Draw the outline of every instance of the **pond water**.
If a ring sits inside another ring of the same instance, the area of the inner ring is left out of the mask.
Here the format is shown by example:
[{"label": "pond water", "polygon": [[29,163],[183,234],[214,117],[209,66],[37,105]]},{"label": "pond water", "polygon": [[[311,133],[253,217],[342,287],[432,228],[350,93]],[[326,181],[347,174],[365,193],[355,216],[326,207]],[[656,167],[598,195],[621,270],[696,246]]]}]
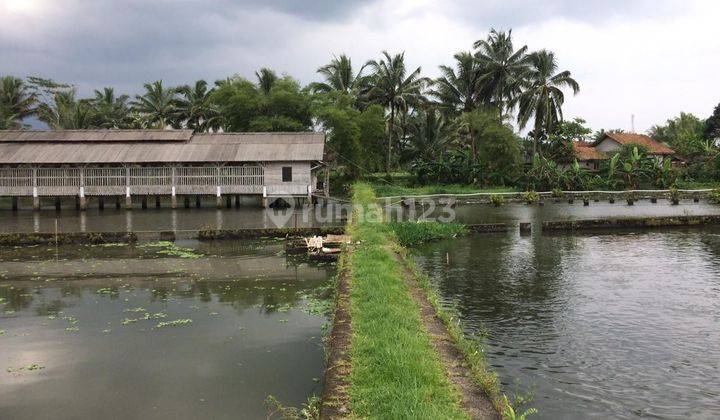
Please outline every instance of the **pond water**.
[{"label": "pond water", "polygon": [[470,224],[497,223],[537,222],[551,220],[565,220],[622,217],[650,217],[696,215],[720,215],[720,205],[711,204],[706,201],[694,202],[690,199],[682,200],[679,205],[673,205],[667,200],[659,199],[657,203],[653,203],[649,200],[638,200],[631,206],[624,201],[619,199],[613,204],[606,201],[590,202],[588,206],[584,206],[582,200],[576,200],[570,205],[567,201],[555,202],[546,199],[543,205],[530,205],[522,203],[509,203],[496,207],[490,204],[466,203],[459,202],[456,207],[452,208],[437,204],[427,206],[422,210],[419,206],[413,214],[411,209],[403,209],[395,208],[395,212],[401,211],[404,218],[416,218],[424,214],[427,217],[449,217],[460,222]]},{"label": "pond water", "polygon": [[220,229],[270,228],[285,227],[314,227],[344,224],[346,215],[340,211],[340,206],[322,206],[281,210],[265,209],[255,206],[246,206],[230,209],[217,209],[209,207],[171,210],[168,206],[158,209],[153,207],[128,211],[108,205],[103,211],[93,207],[81,212],[72,207],[64,207],[58,212],[48,206],[37,212],[25,209],[14,212],[8,209],[0,210],[0,232],[7,233],[30,232],[54,232],[56,221],[60,232],[120,232],[197,231],[205,228]]},{"label": "pond water", "polygon": [[715,228],[689,230],[539,235],[521,237],[516,233],[480,234],[427,245],[417,250],[417,260],[430,276],[445,305],[458,311],[470,336],[486,334],[483,340],[489,362],[499,375],[505,392],[534,396],[529,405],[538,409],[537,419],[619,418],[720,419],[720,230]]},{"label": "pond water", "polygon": [[265,418],[264,400],[271,394],[287,406],[299,406],[320,389],[324,360],[322,340],[328,302],[325,293],[335,266],[285,258],[282,242],[215,242],[207,243],[158,243],[135,246],[83,246],[54,249],[39,247],[3,249],[0,260],[0,419],[87,419],[110,418],[165,419],[202,418]]}]

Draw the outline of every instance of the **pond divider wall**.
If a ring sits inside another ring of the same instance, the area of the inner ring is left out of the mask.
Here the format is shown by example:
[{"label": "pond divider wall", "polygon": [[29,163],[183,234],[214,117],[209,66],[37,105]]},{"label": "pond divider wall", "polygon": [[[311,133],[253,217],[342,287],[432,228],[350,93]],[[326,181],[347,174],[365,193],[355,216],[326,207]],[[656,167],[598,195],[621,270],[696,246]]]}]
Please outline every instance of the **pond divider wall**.
[{"label": "pond divider wall", "polygon": [[[422,204],[424,200],[436,201],[440,204],[454,206],[461,199],[465,202],[482,202],[489,201],[492,196],[502,197],[507,202],[526,202],[525,192],[482,192],[474,193],[410,195],[378,197],[378,200],[391,201],[391,204],[400,204],[404,206],[409,206],[415,204]],[[617,199],[623,199],[627,194],[631,194],[635,199],[648,199],[669,198],[670,190],[639,190],[605,191],[563,191],[561,196],[554,196],[552,191],[537,192],[539,200],[547,199],[564,200],[584,199],[596,201],[605,200],[613,202]],[[702,197],[706,197],[714,190],[708,189],[689,190],[685,188],[677,190],[681,199],[692,199],[696,201]]]},{"label": "pond divider wall", "polygon": [[476,233],[497,232],[505,232],[510,230],[509,224],[505,223],[492,223],[488,224],[472,224],[466,225],[468,231]]},{"label": "pond divider wall", "polygon": [[225,239],[247,239],[270,238],[300,237],[316,235],[339,234],[344,233],[344,226],[329,226],[327,227],[274,228],[255,228],[228,230],[217,230],[209,229],[190,231],[149,231],[127,232],[100,232],[42,233],[10,233],[0,234],[0,246],[13,246],[55,244],[86,244],[119,243],[132,243],[140,241],[174,241],[179,238],[204,240]]},{"label": "pond divider wall", "polygon": [[678,216],[656,217],[616,218],[585,219],[581,220],[555,221],[546,221],[542,222],[542,227],[543,231],[582,230],[590,229],[625,228],[644,228],[667,227],[676,227],[706,225],[720,225],[720,215],[708,215],[706,216]]}]

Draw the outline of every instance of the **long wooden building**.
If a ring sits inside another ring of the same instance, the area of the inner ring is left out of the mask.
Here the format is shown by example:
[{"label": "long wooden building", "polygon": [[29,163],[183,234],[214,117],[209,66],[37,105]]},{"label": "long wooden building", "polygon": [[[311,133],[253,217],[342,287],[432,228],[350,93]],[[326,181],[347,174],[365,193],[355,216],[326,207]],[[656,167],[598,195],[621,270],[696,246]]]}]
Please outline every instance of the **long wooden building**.
[{"label": "long wooden building", "polygon": [[16,131],[0,131],[0,196],[13,197],[13,207],[17,208],[17,197],[32,197],[35,210],[40,207],[40,197],[76,196],[79,209],[84,209],[89,197],[124,197],[126,207],[131,207],[133,197],[141,197],[145,205],[148,196],[170,196],[173,209],[177,206],[177,196],[215,196],[218,205],[240,195],[253,195],[261,198],[264,206],[279,198],[310,198],[320,192],[317,187],[317,170],[322,167],[325,137],[323,133],[194,133],[190,130],[108,130]]}]

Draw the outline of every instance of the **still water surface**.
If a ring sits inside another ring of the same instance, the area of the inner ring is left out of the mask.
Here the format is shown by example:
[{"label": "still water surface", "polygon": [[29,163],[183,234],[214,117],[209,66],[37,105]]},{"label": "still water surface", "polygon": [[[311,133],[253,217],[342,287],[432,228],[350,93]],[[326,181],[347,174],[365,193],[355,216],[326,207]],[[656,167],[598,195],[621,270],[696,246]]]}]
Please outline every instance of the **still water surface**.
[{"label": "still water surface", "polygon": [[298,406],[320,390],[324,359],[321,337],[327,319],[323,312],[323,293],[335,268],[288,259],[282,255],[283,243],[187,242],[185,250],[170,245],[61,247],[56,261],[55,250],[40,247],[3,249],[0,260],[0,419],[87,419],[112,418],[161,419],[211,418],[265,418],[264,399],[272,394],[285,404]]},{"label": "still water surface", "polygon": [[418,250],[418,261],[431,277],[445,304],[458,310],[469,334],[488,334],[484,340],[489,361],[499,374],[505,391],[535,395],[530,405],[539,409],[538,419],[619,418],[720,419],[720,229],[705,228],[701,230],[649,231],[645,232],[521,237],[514,233],[476,235],[428,245]]}]

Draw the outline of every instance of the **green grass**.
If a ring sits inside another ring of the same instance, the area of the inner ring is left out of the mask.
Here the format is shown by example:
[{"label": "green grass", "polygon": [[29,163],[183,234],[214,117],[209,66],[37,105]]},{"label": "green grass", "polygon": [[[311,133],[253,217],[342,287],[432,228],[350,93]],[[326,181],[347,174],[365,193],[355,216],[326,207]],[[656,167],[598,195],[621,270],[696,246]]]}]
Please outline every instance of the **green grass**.
[{"label": "green grass", "polygon": [[[395,244],[388,228],[379,217],[361,218],[357,209],[348,228],[354,242],[358,244],[350,256],[351,289],[350,294],[350,306],[353,332],[350,347],[351,369],[349,394],[354,417],[393,419],[463,419],[469,417],[460,407],[460,394],[447,377],[439,356],[432,346],[430,338],[422,323],[418,306],[409,294],[405,284],[403,267],[395,258],[392,248]],[[367,184],[357,183],[353,189],[353,201],[365,209],[364,213],[379,209],[372,204],[376,200],[373,191]]]},{"label": "green grass", "polygon": [[678,180],[677,185],[678,189],[713,189],[720,188],[720,182],[687,182]]},{"label": "green grass", "polygon": [[371,185],[376,192],[378,197],[397,196],[413,196],[422,195],[445,194],[460,194],[483,193],[516,192],[520,190],[510,187],[503,187],[481,188],[471,185],[430,185],[415,187],[392,185],[380,182]]},{"label": "green grass", "polygon": [[397,240],[402,246],[410,246],[437,240],[450,238],[467,233],[467,227],[459,223],[442,223],[435,221],[420,221],[418,222],[396,222],[388,223],[389,229],[394,233]]}]

